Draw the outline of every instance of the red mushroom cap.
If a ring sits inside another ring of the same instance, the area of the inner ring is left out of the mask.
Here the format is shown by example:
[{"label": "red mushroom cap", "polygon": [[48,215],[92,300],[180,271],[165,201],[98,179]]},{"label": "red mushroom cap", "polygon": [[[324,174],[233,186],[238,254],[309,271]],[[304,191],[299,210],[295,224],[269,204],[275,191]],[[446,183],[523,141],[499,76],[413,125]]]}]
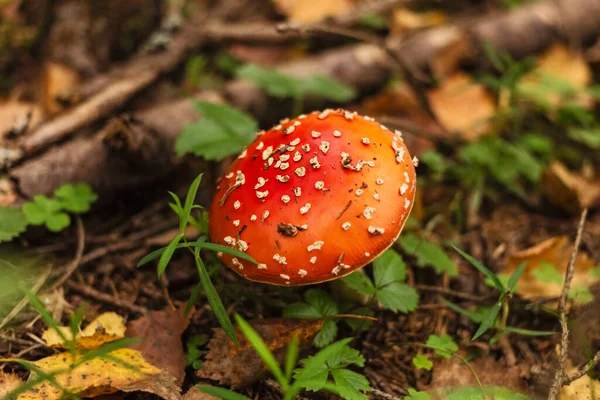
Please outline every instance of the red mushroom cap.
[{"label": "red mushroom cap", "polygon": [[282,122],[268,131],[259,133],[257,138],[231,165],[219,184],[209,214],[209,229],[212,242],[237,248],[257,260],[258,265],[224,254],[218,254],[222,261],[239,274],[250,280],[279,285],[301,285],[318,283],[338,278],[366,265],[389,247],[397,239],[412,208],[416,185],[415,167],[399,132],[393,133],[373,119],[342,110],[325,110]]}]

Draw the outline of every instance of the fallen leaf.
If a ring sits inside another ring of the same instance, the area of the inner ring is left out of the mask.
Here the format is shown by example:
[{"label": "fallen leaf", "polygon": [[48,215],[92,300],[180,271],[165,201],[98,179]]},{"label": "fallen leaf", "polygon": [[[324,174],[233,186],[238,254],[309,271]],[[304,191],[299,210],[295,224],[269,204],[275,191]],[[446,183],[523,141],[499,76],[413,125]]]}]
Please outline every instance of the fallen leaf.
[{"label": "fallen leaf", "polygon": [[13,373],[7,373],[3,371],[0,371],[0,399],[4,399],[7,394],[14,390],[19,386],[24,383],[20,378]]},{"label": "fallen leaf", "polygon": [[422,12],[417,12],[404,8],[398,8],[393,13],[391,28],[392,33],[396,35],[400,35],[414,29],[425,28],[442,24],[447,21],[447,16],[443,12],[435,10]]},{"label": "fallen leaf", "polygon": [[[244,335],[236,328],[236,333],[239,343],[239,347],[235,346],[221,328],[216,328],[214,336],[208,344],[208,353],[201,369],[195,373],[202,378],[214,380],[233,387],[238,387],[250,384],[263,376],[268,370],[250,343],[246,340]],[[324,319],[307,320],[291,319],[269,319],[250,321],[251,325],[261,337],[268,347],[274,354],[276,359],[281,363],[284,357],[287,346],[293,336],[298,335],[300,346],[310,344],[323,325]]]},{"label": "fallen leaf", "polygon": [[[189,322],[189,317],[183,317],[184,307],[179,310],[174,310],[170,308],[160,311],[154,311],[134,321],[130,321],[127,325],[127,337],[134,337],[142,339],[142,342],[130,347],[140,351],[145,359],[150,363],[168,373],[175,378],[177,384],[182,385],[185,374],[186,359],[181,337]],[[193,315],[190,311],[189,315]]]},{"label": "fallen leaf", "polygon": [[21,131],[27,128],[31,129],[38,125],[42,121],[43,113],[40,107],[33,103],[14,101],[8,101],[6,102],[0,102],[0,115],[3,115],[0,119],[0,139],[8,135],[23,133]]},{"label": "fallen leaf", "polygon": [[589,376],[585,375],[584,376],[576,380],[567,386],[563,386],[560,391],[560,400],[592,400],[598,398],[592,394],[597,391],[600,386],[600,380],[595,380]]},{"label": "fallen leaf", "polygon": [[593,106],[593,98],[588,94],[584,93],[584,89],[592,82],[592,71],[583,54],[573,51],[563,44],[558,43],[551,47],[538,57],[536,67],[519,82],[518,91],[523,95],[532,99],[537,103],[552,106],[559,106],[565,97],[564,88],[565,84],[574,90],[573,96],[576,103],[582,106],[589,107]]},{"label": "fallen leaf", "polygon": [[[179,389],[172,377],[146,362],[139,351],[131,349],[117,349],[106,354],[112,359],[96,357],[73,368],[73,364],[81,359],[81,354],[64,353],[51,356],[31,363],[45,373],[55,373],[54,379],[65,389],[80,397],[94,397],[99,395],[123,391],[127,392],[140,391],[154,393],[168,400],[180,400]],[[46,400],[59,399],[63,395],[62,391],[47,381],[43,381],[35,386],[30,390],[19,395],[17,400]]]},{"label": "fallen leaf", "polygon": [[[82,349],[95,349],[102,345],[125,337],[125,326],[123,318],[114,312],[108,312],[103,314],[88,324],[86,328],[80,331],[76,336],[76,347]],[[42,339],[46,342],[47,346],[54,348],[66,348],[64,341],[54,328],[50,328],[42,335]],[[72,340],[72,335],[70,327],[63,326],[59,328],[65,337]]]},{"label": "fallen leaf", "polygon": [[75,69],[53,62],[49,62],[44,65],[43,90],[43,103],[45,111],[50,115],[55,115],[63,111],[69,105],[75,102],[76,93],[80,80],[79,74]]},{"label": "fallen leaf", "polygon": [[342,14],[350,10],[353,6],[353,0],[321,0],[317,1],[311,0],[272,0],[278,10],[287,17],[291,21],[301,23],[306,23],[317,22],[328,17]]},{"label": "fallen leaf", "polygon": [[[573,245],[567,236],[561,236],[548,239],[530,248],[511,254],[499,272],[510,276],[520,264],[526,263],[523,274],[517,283],[517,294],[526,299],[535,299],[543,297],[557,297],[561,294],[566,268],[572,252]],[[596,283],[599,279],[590,273],[595,264],[586,253],[580,251],[577,256],[574,275],[571,286],[572,290],[582,286],[587,288]]]},{"label": "fallen leaf", "polygon": [[596,207],[600,205],[600,179],[590,179],[579,174],[571,172],[560,162],[554,160],[542,174],[541,179],[541,187],[542,191],[548,198],[553,203],[567,211],[574,212],[578,212],[582,209]]},{"label": "fallen leaf", "polygon": [[468,75],[458,71],[444,80],[438,88],[429,90],[426,94],[431,107],[439,123],[449,131],[459,133],[463,139],[473,140],[484,134],[489,133],[492,126],[491,119],[496,113],[496,105],[492,96],[482,85],[476,82]]}]

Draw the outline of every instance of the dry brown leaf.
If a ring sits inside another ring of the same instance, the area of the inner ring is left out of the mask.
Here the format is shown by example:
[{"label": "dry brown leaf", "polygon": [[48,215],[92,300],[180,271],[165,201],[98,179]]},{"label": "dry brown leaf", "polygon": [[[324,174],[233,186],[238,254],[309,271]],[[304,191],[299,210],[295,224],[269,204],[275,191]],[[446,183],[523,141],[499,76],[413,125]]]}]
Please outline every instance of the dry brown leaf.
[{"label": "dry brown leaf", "polygon": [[561,162],[555,161],[543,172],[541,179],[541,189],[551,202],[570,212],[577,212],[584,208],[592,208],[600,205],[600,179],[590,179],[579,174],[571,172]]},{"label": "dry brown leaf", "polygon": [[[563,44],[558,43],[554,45],[547,50],[538,58],[536,68],[522,79],[518,86],[519,91],[527,97],[535,98],[539,102],[547,103],[555,107],[561,103],[561,95],[552,89],[548,90],[543,83],[545,77],[554,80],[563,82],[568,84],[579,90],[585,89],[592,81],[592,72],[590,67],[582,54],[572,50]],[[576,102],[582,106],[592,107],[593,101],[591,96],[582,91],[576,95]]]},{"label": "dry brown leaf", "polygon": [[492,126],[491,119],[496,113],[496,105],[492,96],[481,84],[475,82],[469,75],[459,72],[444,80],[439,87],[428,91],[426,96],[437,119],[448,131],[460,133],[462,138],[469,140],[473,140],[484,134],[489,133]]},{"label": "dry brown leaf", "polygon": [[64,110],[67,106],[75,101],[76,94],[80,81],[79,73],[74,69],[58,63],[49,62],[44,65],[43,92],[43,102],[44,108],[49,115],[54,115],[59,113]]},{"label": "dry brown leaf", "polygon": [[141,338],[143,341],[130,347],[140,351],[145,359],[153,365],[160,368],[174,377],[178,386],[183,383],[185,373],[186,359],[181,337],[189,322],[189,318],[183,316],[183,307],[177,311],[170,308],[162,311],[154,311],[144,316],[137,320],[131,321],[127,324],[127,337],[134,337]]},{"label": "dry brown leaf", "polygon": [[8,101],[6,102],[0,102],[0,115],[2,116],[0,119],[0,139],[16,130],[23,129],[27,127],[30,129],[38,125],[41,121],[43,117],[43,113],[40,107],[33,103],[14,101]]},{"label": "dry brown leaf", "polygon": [[[102,345],[125,337],[125,326],[123,318],[114,312],[108,312],[103,314],[88,324],[88,326],[77,334],[76,341],[77,348],[84,349],[95,349]],[[49,347],[58,348],[66,348],[64,342],[61,337],[53,328],[49,328],[43,335],[42,338]],[[59,327],[65,337],[72,339],[70,327]]]},{"label": "dry brown leaf", "polygon": [[[197,371],[197,375],[203,378],[214,380],[233,387],[238,387],[250,384],[263,376],[268,370],[252,346],[238,328],[235,332],[240,344],[237,348],[221,328],[216,328],[214,336],[208,344],[208,353],[201,369]],[[305,345],[311,342],[322,327],[324,320],[270,319],[250,321],[251,325],[261,337],[280,363],[283,360],[288,343],[294,335],[298,335],[300,346]]]},{"label": "dry brown leaf", "polygon": [[435,10],[422,12],[417,12],[404,8],[399,8],[394,11],[391,26],[391,30],[393,34],[398,35],[403,34],[414,29],[425,28],[443,24],[447,19],[446,14],[440,11]]},{"label": "dry brown leaf", "polygon": [[349,11],[353,6],[353,0],[321,0],[317,1],[313,0],[272,0],[278,10],[287,17],[291,21],[301,23],[306,23],[317,22],[325,18],[342,14]]},{"label": "dry brown leaf", "polygon": [[[119,391],[141,391],[154,393],[168,400],[180,400],[179,389],[172,377],[146,362],[139,351],[131,349],[119,349],[107,353],[112,359],[96,357],[73,368],[73,364],[80,360],[82,356],[78,354],[64,353],[51,356],[31,363],[45,373],[54,373],[55,380],[65,389],[72,392],[80,397],[94,397],[102,394],[113,393]],[[62,398],[62,391],[46,381],[44,381],[18,396],[17,400],[50,400]]]},{"label": "dry brown leaf", "polygon": [[191,388],[183,395],[183,400],[217,400],[220,398],[215,397],[204,392],[199,389],[195,386]]},{"label": "dry brown leaf", "polygon": [[[561,277],[564,277],[567,265],[572,252],[573,246],[568,237],[561,236],[548,239],[530,248],[511,254],[508,258],[506,263],[499,272],[509,275],[522,263],[526,263],[525,269],[517,284],[517,294],[526,299],[534,299],[544,297],[556,297],[560,295],[562,290],[562,283],[554,282],[544,282],[536,277],[534,271],[542,267],[545,262],[555,267]],[[590,259],[586,253],[579,251],[576,261],[575,273],[570,287],[583,286],[589,287],[599,280],[591,275],[590,271],[595,265],[594,261]]]},{"label": "dry brown leaf", "polygon": [[4,399],[6,395],[14,390],[19,386],[24,383],[19,377],[12,373],[5,373],[4,371],[0,371],[0,399]]}]

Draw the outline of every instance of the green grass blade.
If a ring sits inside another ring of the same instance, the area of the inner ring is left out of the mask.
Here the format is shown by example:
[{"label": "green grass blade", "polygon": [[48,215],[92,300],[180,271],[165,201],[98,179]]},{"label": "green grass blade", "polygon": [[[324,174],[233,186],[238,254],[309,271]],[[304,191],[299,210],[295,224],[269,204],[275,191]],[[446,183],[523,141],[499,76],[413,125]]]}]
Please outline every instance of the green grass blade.
[{"label": "green grass blade", "polygon": [[504,286],[496,274],[484,266],[478,261],[468,254],[463,251],[457,247],[453,245],[451,245],[453,248],[455,250],[478,270],[484,275],[492,280],[495,286],[499,291],[504,292]]},{"label": "green grass blade", "polygon": [[207,385],[197,385],[198,389],[212,396],[218,397],[218,398],[226,400],[253,400],[245,396],[237,393],[228,389]]},{"label": "green grass blade", "polygon": [[196,178],[192,183],[187,193],[183,209],[183,212],[180,218],[180,232],[183,234],[186,227],[188,223],[189,218],[197,193],[203,174],[199,174]]},{"label": "green grass blade", "polygon": [[76,364],[79,365],[98,357],[103,357],[113,351],[130,346],[134,344],[140,343],[142,340],[138,338],[124,338],[105,344],[98,348],[85,352],[82,357],[78,360]]},{"label": "green grass blade", "polygon": [[212,282],[204,264],[199,255],[199,249],[195,249],[195,259],[198,272],[200,277],[200,281],[205,292],[208,301],[219,323],[224,330],[233,342],[237,345],[239,344],[237,339],[233,325],[221,300]]},{"label": "green grass blade", "polygon": [[180,233],[169,243],[162,254],[161,254],[157,270],[158,272],[158,277],[160,278],[166,269],[174,253],[177,248],[177,246],[183,237],[183,233]]},{"label": "green grass blade", "polygon": [[256,260],[247,254],[236,249],[229,247],[212,243],[204,242],[192,242],[189,246],[210,250],[216,252],[222,252],[242,259],[253,263],[257,264]]},{"label": "green grass blade", "polygon": [[502,306],[502,302],[498,302],[491,308],[488,314],[483,321],[473,337],[471,341],[475,340],[485,333],[489,328],[493,326],[495,321]]},{"label": "green grass blade", "polygon": [[538,331],[519,328],[515,327],[508,326],[505,328],[505,332],[518,334],[528,336],[550,336],[555,334],[558,332],[548,331]]},{"label": "green grass blade", "polygon": [[174,203],[170,203],[173,210],[179,217],[181,220],[182,213],[183,211],[181,203],[179,197],[174,193],[170,191],[168,193],[170,194],[174,201]]},{"label": "green grass blade", "polygon": [[286,358],[285,365],[285,373],[287,381],[291,382],[293,370],[297,362],[299,353],[299,339],[297,335],[294,335],[287,348]]},{"label": "green grass blade", "polygon": [[245,321],[242,317],[237,314],[235,316],[236,321],[249,342],[255,349],[258,354],[271,371],[274,376],[282,387],[285,392],[289,385],[287,380],[275,358],[262,339],[252,327],[249,323]]},{"label": "green grass blade", "polygon": [[510,277],[507,283],[507,288],[511,293],[514,292],[514,289],[518,281],[522,275],[524,271],[526,264],[526,262],[522,262],[517,268]]},{"label": "green grass blade", "polygon": [[440,301],[449,308],[454,311],[471,319],[473,322],[480,323],[483,321],[480,314],[467,310],[461,307],[456,304],[449,301],[442,297],[440,297]]}]

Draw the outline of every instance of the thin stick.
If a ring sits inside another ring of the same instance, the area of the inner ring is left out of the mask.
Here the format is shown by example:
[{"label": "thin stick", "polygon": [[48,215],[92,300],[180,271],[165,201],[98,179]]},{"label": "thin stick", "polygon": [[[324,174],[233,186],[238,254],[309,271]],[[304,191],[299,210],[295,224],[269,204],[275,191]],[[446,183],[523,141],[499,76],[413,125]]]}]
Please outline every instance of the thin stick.
[{"label": "thin stick", "polygon": [[61,272],[61,277],[50,287],[49,292],[61,286],[66,282],[79,266],[82,259],[83,254],[85,246],[85,230],[81,218],[78,216],[76,216],[77,234],[77,247],[75,255],[69,266],[67,268],[62,274]]},{"label": "thin stick", "polygon": [[82,282],[77,282],[67,281],[66,284],[69,288],[89,297],[100,301],[109,304],[119,307],[126,310],[144,315],[148,313],[147,309],[138,305],[132,303],[126,300],[121,299],[117,299],[105,293],[99,291],[90,286],[87,285]]},{"label": "thin stick", "polygon": [[587,374],[596,364],[600,363],[600,351],[595,354],[592,360],[591,360],[573,374],[569,375],[564,378],[563,385],[567,385]]},{"label": "thin stick", "polygon": [[567,268],[565,275],[565,279],[558,306],[558,313],[562,332],[559,359],[559,364],[548,396],[548,400],[556,400],[565,379],[564,368],[567,356],[569,332],[567,322],[567,318],[565,310],[567,299],[574,273],[576,258],[581,242],[584,227],[587,216],[588,209],[586,208],[582,211],[578,225],[576,238],[573,250]]}]

